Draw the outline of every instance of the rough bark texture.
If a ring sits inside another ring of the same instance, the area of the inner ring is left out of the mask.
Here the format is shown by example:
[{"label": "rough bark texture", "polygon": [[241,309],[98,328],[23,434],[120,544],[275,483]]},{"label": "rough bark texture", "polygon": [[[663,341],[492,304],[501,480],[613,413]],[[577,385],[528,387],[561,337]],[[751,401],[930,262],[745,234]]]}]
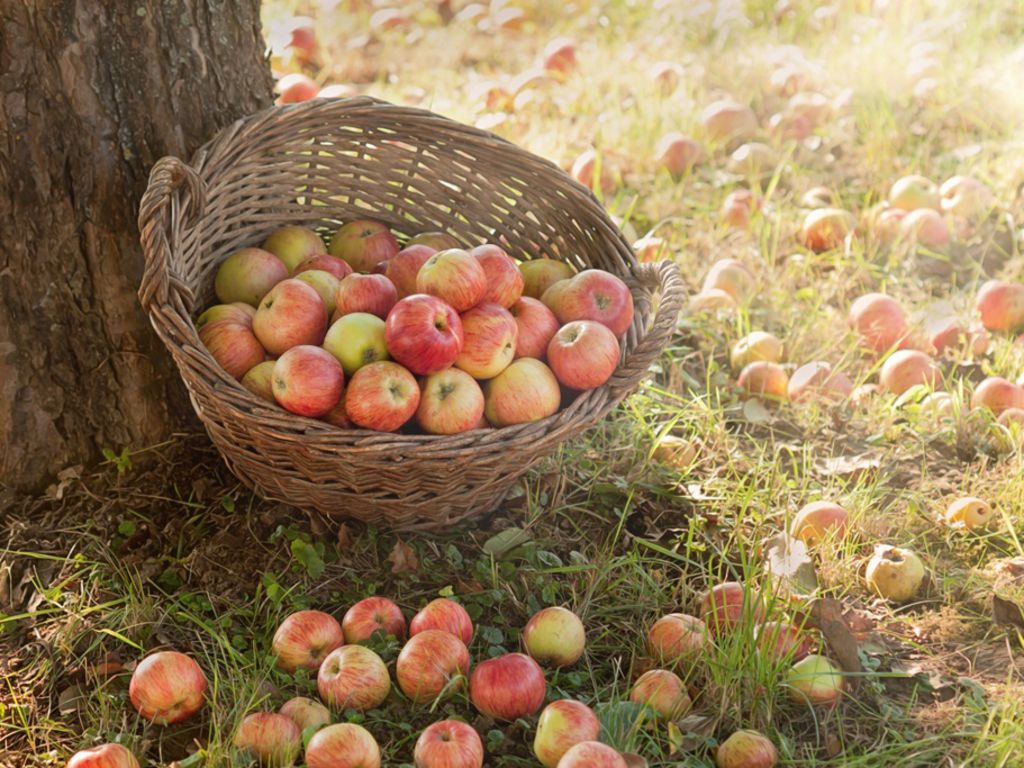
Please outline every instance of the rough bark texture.
[{"label": "rough bark texture", "polygon": [[135,299],[143,266],[135,218],[150,166],[165,153],[186,157],[224,125],[271,102],[271,84],[259,23],[259,0],[0,0],[0,486],[29,490],[42,486],[62,467],[95,457],[102,448],[142,447],[158,440],[191,416],[183,387]]}]

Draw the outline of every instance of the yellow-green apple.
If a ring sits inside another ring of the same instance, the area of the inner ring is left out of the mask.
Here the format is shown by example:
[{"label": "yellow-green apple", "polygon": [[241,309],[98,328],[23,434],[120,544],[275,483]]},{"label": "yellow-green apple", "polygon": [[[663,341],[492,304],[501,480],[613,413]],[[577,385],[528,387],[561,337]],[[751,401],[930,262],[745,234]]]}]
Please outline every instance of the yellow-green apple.
[{"label": "yellow-green apple", "polygon": [[482,299],[488,288],[486,273],[478,260],[467,251],[460,249],[449,249],[433,254],[423,265],[417,274],[416,283],[418,292],[438,297],[459,312],[463,312],[477,305]]},{"label": "yellow-green apple", "polygon": [[809,212],[805,218],[800,233],[800,241],[807,248],[818,253],[841,247],[846,237],[855,227],[854,217],[847,211],[836,208],[818,208]]},{"label": "yellow-green apple", "polygon": [[906,316],[902,307],[895,299],[880,293],[868,293],[855,300],[850,309],[848,319],[849,324],[859,336],[863,345],[877,352],[884,352],[903,340],[909,332]]},{"label": "yellow-green apple", "polygon": [[354,428],[350,420],[345,409],[345,397],[343,393],[337,404],[328,413],[321,417],[322,421],[344,429],[349,429]]},{"label": "yellow-green apple", "polygon": [[900,225],[901,233],[910,241],[929,247],[940,247],[949,243],[950,233],[946,223],[940,213],[930,208],[920,208],[908,213],[900,219]]},{"label": "yellow-green apple", "polygon": [[484,244],[469,251],[478,261],[483,269],[487,286],[480,303],[493,303],[507,309],[513,305],[522,295],[524,283],[523,275],[515,261],[499,246],[491,244]]},{"label": "yellow-green apple", "polygon": [[620,346],[611,330],[599,322],[588,320],[568,322],[552,337],[547,350],[548,364],[558,380],[568,388],[581,391],[594,389],[603,385],[613,374],[619,362]]},{"label": "yellow-green apple", "polygon": [[764,605],[760,594],[748,592],[740,582],[724,582],[716,585],[704,594],[701,604],[701,614],[705,624],[712,634],[720,634],[731,630],[747,620],[755,622],[760,621],[764,612]]},{"label": "yellow-green apple", "polygon": [[823,361],[815,361],[801,366],[791,375],[787,389],[787,397],[792,402],[804,402],[819,400],[826,403],[833,403],[847,399],[853,392],[853,383],[844,372],[834,370],[830,363]]},{"label": "yellow-green apple", "polygon": [[800,116],[805,118],[813,129],[829,118],[833,110],[832,102],[822,94],[808,91],[797,93],[790,97],[784,110],[786,114],[793,116]]},{"label": "yellow-green apple", "polygon": [[463,641],[454,635],[438,629],[428,629],[413,634],[400,652],[396,662],[395,675],[399,686],[405,695],[416,704],[428,704],[443,695],[447,697],[463,687],[470,668],[470,654]]},{"label": "yellow-green apple", "polygon": [[327,726],[317,731],[310,740],[305,751],[306,768],[381,768],[380,747],[369,731],[359,725],[352,723],[342,723]]},{"label": "yellow-green apple", "polygon": [[757,731],[749,730],[741,730],[735,732],[724,741],[718,748],[715,754],[715,760],[717,768],[773,768],[778,762],[778,753],[776,747],[769,739]]},{"label": "yellow-green apple", "polygon": [[331,720],[330,712],[322,703],[306,697],[298,696],[290,699],[283,704],[279,711],[281,715],[288,717],[299,727],[300,731],[304,731],[308,728],[319,728],[329,724]]},{"label": "yellow-green apple", "polygon": [[582,742],[595,740],[599,737],[600,725],[598,718],[591,708],[578,701],[563,699],[553,702],[544,708],[538,720],[533,746],[534,754],[545,768],[555,768],[563,755],[572,747]]},{"label": "yellow-green apple", "polygon": [[755,278],[751,271],[741,262],[735,259],[722,259],[714,263],[709,270],[701,287],[705,290],[717,288],[725,291],[731,295],[737,302],[741,302],[748,298],[755,288]]},{"label": "yellow-green apple", "polygon": [[752,176],[759,176],[772,170],[775,165],[775,154],[772,149],[762,142],[749,142],[742,145],[732,152],[727,163],[727,168],[731,173]]},{"label": "yellow-green apple", "polygon": [[762,331],[754,331],[737,341],[730,351],[730,363],[733,369],[740,370],[750,363],[757,361],[763,361],[779,363],[783,358],[783,343],[775,335]]},{"label": "yellow-green apple", "polygon": [[688,469],[697,457],[697,447],[693,442],[674,435],[667,434],[661,436],[656,443],[652,456],[656,461],[681,470]]},{"label": "yellow-green apple", "polygon": [[385,275],[354,273],[341,280],[338,286],[335,298],[336,304],[336,313],[338,317],[357,312],[370,313],[384,320],[398,300],[397,288]]},{"label": "yellow-green apple", "polygon": [[421,294],[414,294],[397,302],[386,319],[385,337],[388,350],[393,358],[417,375],[425,375],[443,370],[453,364],[462,348],[464,336],[461,319],[454,308],[437,297]]},{"label": "yellow-green apple", "polygon": [[382,432],[395,432],[411,419],[418,407],[420,394],[415,377],[403,366],[391,361],[382,361],[368,364],[360,368],[352,377],[345,393],[345,409],[348,419],[357,426]]},{"label": "yellow-green apple", "polygon": [[294,346],[321,344],[327,329],[329,316],[324,302],[317,291],[309,285],[291,277],[279,283],[262,299],[253,320],[253,332],[270,354],[280,355]]},{"label": "yellow-green apple", "polygon": [[628,768],[628,764],[618,751],[598,741],[588,741],[579,743],[568,749],[557,764],[556,768]]},{"label": "yellow-green apple", "polygon": [[470,678],[470,698],[475,708],[481,713],[497,720],[510,721],[534,715],[541,707],[546,696],[546,682],[543,671],[534,659],[522,653],[509,653],[480,662],[474,669]]},{"label": "yellow-green apple", "polygon": [[236,379],[240,379],[251,369],[266,359],[266,351],[252,330],[251,326],[229,320],[219,320],[202,325],[197,336],[220,366],[230,375]]},{"label": "yellow-green apple", "polygon": [[[589,148],[580,154],[573,162],[570,169],[570,175],[578,182],[589,190],[607,195],[614,191],[616,185],[614,176],[607,158],[601,155],[594,148]],[[595,179],[595,171],[599,172],[599,179]]]},{"label": "yellow-green apple", "polygon": [[557,378],[545,364],[533,358],[521,358],[516,360],[497,376],[485,383],[485,417],[492,426],[499,427],[536,421],[552,415],[559,410],[561,402],[561,392]]},{"label": "yellow-green apple", "polygon": [[225,304],[236,302],[243,302],[252,306],[258,305],[260,301],[275,285],[288,277],[288,269],[284,262],[272,253],[259,248],[245,248],[230,255],[218,266],[214,286],[218,300]]},{"label": "yellow-green apple", "polygon": [[443,720],[430,725],[421,733],[416,742],[413,756],[415,768],[482,768],[484,759],[484,750],[482,742],[476,730],[467,723],[454,720]]},{"label": "yellow-green apple", "polygon": [[755,211],[760,209],[760,202],[749,189],[738,189],[729,193],[724,200],[720,209],[720,217],[724,223],[731,227],[744,228],[749,225],[751,216]]},{"label": "yellow-green apple", "polygon": [[585,647],[585,628],[579,617],[567,608],[555,606],[542,609],[531,617],[523,630],[522,639],[524,647],[528,654],[538,662],[561,668],[575,664],[583,654]]},{"label": "yellow-green apple", "polygon": [[344,372],[339,362],[323,348],[310,345],[299,345],[288,350],[276,361],[272,374],[272,392],[277,403],[290,412],[298,415],[316,418],[324,415],[338,403],[344,393]]},{"label": "yellow-green apple", "polygon": [[385,336],[385,321],[376,315],[363,312],[354,312],[340,317],[332,323],[324,339],[323,348],[338,360],[347,376],[351,376],[364,365],[389,359]]},{"label": "yellow-green apple", "polygon": [[984,500],[977,497],[962,497],[953,501],[948,507],[945,514],[945,520],[950,527],[968,529],[987,527],[993,519],[993,511],[990,505]]},{"label": "yellow-green apple", "polygon": [[789,379],[784,369],[779,364],[766,361],[756,361],[750,363],[741,370],[737,380],[739,387],[750,394],[768,397],[773,399],[782,400],[787,399]]},{"label": "yellow-green apple", "polygon": [[868,563],[865,575],[868,585],[874,593],[883,598],[895,602],[906,602],[916,595],[925,579],[926,572],[925,565],[918,555],[909,549],[894,547],[890,545],[878,545]]},{"label": "yellow-green apple", "polygon": [[321,698],[328,706],[337,711],[351,709],[366,711],[380,706],[387,697],[391,688],[389,672],[382,659],[372,650],[361,644],[339,646],[324,659],[317,672],[317,686]]},{"label": "yellow-green apple", "polygon": [[675,664],[683,660],[694,657],[704,649],[707,639],[707,627],[702,620],[690,615],[679,613],[673,613],[660,618],[650,628],[647,638],[647,649],[649,654],[661,663]]},{"label": "yellow-green apple", "polygon": [[311,270],[317,270],[327,272],[333,276],[339,281],[353,273],[352,269],[346,262],[339,258],[326,253],[320,253],[305,260],[298,265],[292,272],[292,276],[296,276]]},{"label": "yellow-green apple", "polygon": [[704,158],[704,152],[700,144],[691,138],[679,132],[670,132],[663,135],[658,141],[655,147],[655,159],[659,166],[668,171],[671,176],[678,178],[690,172],[694,166]]},{"label": "yellow-green apple", "polygon": [[386,261],[398,253],[399,247],[396,239],[386,224],[373,220],[365,219],[350,222],[341,227],[332,235],[327,252],[345,261],[356,272],[372,272],[378,263]]},{"label": "yellow-green apple", "polygon": [[929,179],[920,175],[908,175],[894,182],[889,192],[888,201],[891,207],[900,209],[908,212],[923,208],[928,208],[938,210],[940,206],[940,197],[938,187]]},{"label": "yellow-green apple", "polygon": [[677,63],[669,61],[659,61],[650,66],[647,72],[648,76],[655,84],[662,95],[667,96],[674,92],[678,87],[684,73],[682,66]]},{"label": "yellow-green apple", "polygon": [[771,114],[767,122],[768,133],[777,141],[801,141],[809,137],[814,130],[814,126],[805,114],[795,113],[788,110]]},{"label": "yellow-green apple", "polygon": [[278,94],[275,103],[279,105],[303,102],[315,98],[318,94],[319,88],[315,81],[303,73],[289,73],[280,78],[277,82],[275,90]]},{"label": "yellow-green apple", "polygon": [[549,72],[555,72],[566,74],[575,69],[577,63],[575,53],[575,40],[565,37],[560,37],[552,40],[543,48],[542,57],[544,69]]},{"label": "yellow-green apple", "polygon": [[692,314],[714,314],[720,312],[734,310],[738,304],[731,294],[721,289],[712,288],[703,290],[691,296],[688,305],[688,311]]},{"label": "yellow-green apple", "polygon": [[773,70],[769,77],[767,85],[768,89],[777,96],[790,97],[804,89],[807,84],[807,75],[804,70],[794,64],[784,64]]},{"label": "yellow-green apple", "polygon": [[790,697],[798,703],[826,706],[831,706],[838,702],[845,688],[845,679],[841,670],[826,657],[816,654],[811,654],[794,664],[785,677],[785,683],[789,690]]},{"label": "yellow-green apple", "polygon": [[522,262],[518,267],[524,278],[522,296],[536,299],[540,299],[548,288],[557,282],[571,278],[574,274],[572,267],[567,263],[551,259],[540,258]]},{"label": "yellow-green apple", "polygon": [[269,360],[260,363],[249,369],[241,379],[241,385],[254,394],[271,403],[276,403],[273,393],[272,382],[273,371],[276,361]]},{"label": "yellow-green apple", "polygon": [[718,141],[740,140],[752,137],[758,130],[757,120],[750,107],[733,100],[719,100],[708,105],[700,114],[700,121],[706,133],[712,138]]},{"label": "yellow-green apple", "polygon": [[941,381],[941,372],[935,364],[930,356],[917,350],[898,350],[888,357],[882,366],[879,375],[879,382],[883,389],[897,395],[901,395],[913,386],[923,385],[933,388]]},{"label": "yellow-green apple", "polygon": [[410,622],[409,629],[410,636],[429,630],[438,630],[447,632],[459,638],[463,643],[468,645],[472,640],[474,629],[472,621],[466,609],[455,601],[445,598],[438,598],[433,600],[417,613]]},{"label": "yellow-green apple", "polygon": [[820,501],[807,504],[801,508],[795,516],[790,526],[790,535],[803,541],[810,546],[815,546],[827,538],[831,537],[839,539],[845,535],[849,516],[848,511],[840,505],[829,501]]},{"label": "yellow-green apple", "polygon": [[341,621],[346,643],[360,643],[369,639],[377,632],[392,636],[400,640],[406,636],[406,620],[399,607],[389,599],[377,596],[372,596],[359,601],[349,608]]},{"label": "yellow-green apple", "polygon": [[754,636],[759,652],[776,660],[786,660],[797,661],[807,656],[813,649],[813,644],[809,636],[798,627],[787,621],[767,621],[756,626],[754,630]]},{"label": "yellow-green apple", "polygon": [[682,680],[672,671],[661,669],[653,669],[646,672],[637,679],[631,689],[629,699],[633,702],[647,706],[659,717],[666,720],[677,720],[690,709],[692,703]]},{"label": "yellow-green apple", "polygon": [[1024,326],[1024,284],[992,280],[982,285],[978,293],[975,306],[980,315],[983,324],[988,330],[1000,332],[1013,332]]},{"label": "yellow-green apple", "polygon": [[633,243],[633,248],[638,261],[642,263],[649,263],[672,258],[668,245],[664,239],[656,236],[648,235],[638,240]]},{"label": "yellow-green apple", "polygon": [[208,324],[219,321],[224,320],[233,322],[251,327],[253,318],[255,314],[255,306],[244,302],[234,302],[227,304],[212,305],[197,317],[195,324],[197,331]]},{"label": "yellow-green apple", "polygon": [[456,434],[477,428],[483,415],[485,399],[479,384],[470,374],[458,368],[449,368],[425,377],[421,380],[421,394],[416,416],[417,422],[424,431],[430,434]]},{"label": "yellow-green apple", "polygon": [[263,242],[262,248],[278,257],[284,264],[290,275],[300,264],[310,258],[327,251],[323,241],[319,234],[312,230],[304,227],[290,225],[278,229],[271,233]]},{"label": "yellow-green apple", "polygon": [[516,358],[528,358],[545,359],[548,345],[561,326],[551,310],[538,299],[523,296],[509,308],[518,328],[515,354]]},{"label": "yellow-green apple", "polygon": [[398,300],[417,293],[416,279],[420,269],[427,260],[437,252],[434,248],[420,244],[412,244],[407,246],[386,262],[384,275],[394,284]]},{"label": "yellow-green apple", "polygon": [[563,324],[578,320],[593,320],[606,326],[618,338],[627,331],[632,323],[634,314],[633,298],[628,286],[617,276],[600,269],[588,269],[571,278],[554,300],[545,302]]},{"label": "yellow-green apple", "polygon": [[315,289],[324,303],[327,312],[329,316],[335,312],[336,306],[336,296],[340,283],[339,279],[330,273],[320,269],[309,269],[297,273],[294,278],[309,285]]},{"label": "yellow-green apple", "polygon": [[987,409],[998,415],[1009,408],[1024,408],[1024,388],[1002,377],[988,377],[977,386],[972,396],[971,403],[972,409]]},{"label": "yellow-green apple", "polygon": [[481,303],[461,314],[463,333],[463,343],[454,365],[480,380],[493,378],[508,366],[514,358],[518,333],[518,327],[512,314],[506,309],[496,303]]},{"label": "yellow-green apple", "polygon": [[958,175],[952,177],[943,183],[939,190],[941,207],[943,211],[975,222],[986,217],[993,208],[992,194],[988,187],[973,177]]},{"label": "yellow-green apple", "polygon": [[141,717],[160,725],[167,725],[179,722],[191,716],[202,707],[207,680],[197,662],[188,655],[175,651],[160,651],[148,655],[138,664],[131,677],[129,687],[129,697],[132,704]]},{"label": "yellow-green apple", "polygon": [[571,279],[564,279],[554,283],[546,289],[540,299],[542,303],[554,312],[562,296],[571,283]]},{"label": "yellow-green apple", "polygon": [[436,251],[463,247],[457,238],[447,233],[438,231],[432,231],[430,232],[420,233],[410,238],[407,243],[407,247],[415,245],[424,245]]},{"label": "yellow-green apple", "polygon": [[139,763],[133,754],[124,746],[114,743],[108,743],[77,752],[69,759],[66,768],[139,768]]},{"label": "yellow-green apple", "polygon": [[278,667],[287,672],[293,672],[300,667],[309,670],[317,670],[326,656],[335,649],[344,644],[344,634],[338,621],[332,615],[316,610],[304,610],[289,614],[277,629],[272,640],[272,651],[276,658]]},{"label": "yellow-green apple", "polygon": [[289,717],[281,714],[269,712],[260,712],[247,715],[237,729],[232,742],[234,747],[247,751],[263,768],[287,768],[293,765],[302,748],[302,733],[298,725]]}]

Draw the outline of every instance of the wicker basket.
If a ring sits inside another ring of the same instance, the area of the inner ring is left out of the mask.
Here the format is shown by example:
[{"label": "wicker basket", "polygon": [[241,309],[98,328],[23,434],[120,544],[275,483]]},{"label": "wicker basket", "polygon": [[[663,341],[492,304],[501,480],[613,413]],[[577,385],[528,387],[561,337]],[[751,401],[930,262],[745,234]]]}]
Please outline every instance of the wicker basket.
[{"label": "wicker basket", "polygon": [[[190,165],[170,156],[155,164],[138,215],[146,265],[139,295],[157,333],[174,357],[197,413],[232,473],[261,496],[400,529],[437,529],[493,509],[517,478],[558,445],[596,423],[640,381],[671,335],[682,300],[682,283],[675,264],[637,265],[632,249],[591,194],[555,166],[495,136],[424,111],[361,97],[271,108],[229,126],[197,153]],[[561,412],[535,423],[442,437],[346,430],[284,412],[248,392],[216,363],[199,339],[192,319],[196,310],[213,300],[213,277],[217,264],[236,249],[259,242],[272,230],[286,224],[303,224],[327,231],[356,216],[385,220],[397,233],[445,230],[466,243],[501,242],[515,258],[560,257],[578,268],[599,267],[623,277],[633,292],[637,314],[624,340],[621,364],[606,386],[580,395]]]}]

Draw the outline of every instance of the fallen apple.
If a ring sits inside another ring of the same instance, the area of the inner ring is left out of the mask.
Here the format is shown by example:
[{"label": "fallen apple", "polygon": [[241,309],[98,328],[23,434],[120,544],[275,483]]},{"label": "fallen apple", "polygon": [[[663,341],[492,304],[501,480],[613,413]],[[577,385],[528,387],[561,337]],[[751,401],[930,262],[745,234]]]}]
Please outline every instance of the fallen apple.
[{"label": "fallen apple", "polygon": [[275,104],[281,105],[302,102],[315,98],[318,94],[319,88],[315,81],[301,73],[291,73],[285,75],[278,80],[275,89],[278,94]]},{"label": "fallen apple", "polygon": [[726,166],[728,171],[735,174],[757,177],[765,174],[773,170],[776,162],[775,153],[768,145],[760,142],[750,142],[741,145],[731,153]]},{"label": "fallen apple", "polygon": [[798,117],[802,117],[808,122],[812,129],[820,125],[832,116],[833,110],[833,104],[827,97],[822,94],[810,91],[802,91],[792,95],[789,99],[784,110],[787,115]]},{"label": "fallen apple", "polygon": [[679,132],[671,132],[663,135],[658,141],[655,147],[654,155],[659,167],[663,168],[674,178],[679,178],[691,172],[694,166],[704,159],[704,152],[700,144],[691,138]]},{"label": "fallen apple", "polygon": [[849,398],[853,390],[853,383],[845,373],[834,370],[830,363],[823,361],[815,361],[801,366],[790,376],[787,388],[787,398],[793,402],[808,402],[818,400],[829,405]]},{"label": "fallen apple", "polygon": [[73,753],[65,768],[139,768],[139,764],[132,752],[122,745],[114,743],[108,743]]},{"label": "fallen apple", "polygon": [[293,765],[302,748],[302,732],[296,723],[290,718],[284,715],[270,712],[260,712],[247,715],[237,729],[232,742],[234,746],[247,752],[266,768],[288,768]]},{"label": "fallen apple", "polygon": [[683,69],[679,64],[669,61],[661,61],[655,63],[648,69],[647,74],[650,79],[654,82],[660,92],[664,96],[670,95],[677,89],[684,73]]},{"label": "fallen apple", "polygon": [[562,757],[569,749],[579,743],[598,739],[600,731],[600,724],[593,710],[578,701],[562,699],[553,702],[544,708],[538,720],[533,747],[535,756],[545,768],[555,768]]},{"label": "fallen apple", "polygon": [[567,74],[576,68],[577,62],[575,54],[575,40],[565,37],[560,37],[552,40],[543,48],[542,56],[544,69],[550,72],[555,72]]},{"label": "fallen apple", "polygon": [[274,633],[271,650],[277,659],[277,666],[287,672],[293,672],[300,667],[310,670],[317,670],[325,657],[332,651],[344,643],[344,636],[341,626],[333,616],[324,612],[315,610],[304,610],[289,614]]},{"label": "fallen apple", "polygon": [[378,632],[402,640],[406,633],[406,621],[401,609],[389,599],[377,596],[372,596],[359,601],[349,608],[342,620],[341,624],[345,638],[345,642],[351,644],[363,642],[370,639]]},{"label": "fallen apple", "polygon": [[462,640],[450,633],[435,629],[426,629],[412,635],[398,656],[395,671],[396,681],[403,692],[414,704],[428,704],[441,697],[447,697],[463,687],[470,670],[470,654]]},{"label": "fallen apple", "polygon": [[546,695],[546,682],[543,671],[534,659],[522,653],[510,653],[480,662],[474,669],[470,678],[470,698],[475,708],[481,713],[497,720],[509,721],[532,716],[541,708]]},{"label": "fallen apple", "polygon": [[561,404],[561,390],[557,379],[552,371],[541,361],[531,358],[521,358],[514,361],[496,377],[486,382],[484,389],[485,401],[484,415],[491,426],[500,427],[537,421],[552,415],[557,412]]},{"label": "fallen apple", "polygon": [[546,356],[549,365],[559,382],[570,389],[581,391],[595,389],[605,384],[611,377],[618,365],[620,357],[620,346],[615,336],[609,328],[597,321],[582,320],[567,323],[555,334],[549,343]]},{"label": "fallen apple", "polygon": [[719,100],[708,105],[700,114],[700,122],[707,134],[714,140],[722,142],[751,138],[758,130],[757,120],[750,107],[733,100]]},{"label": "fallen apple", "polygon": [[331,720],[330,712],[322,703],[306,697],[298,696],[290,699],[284,703],[278,713],[289,718],[299,727],[300,731],[304,731],[309,728],[318,728],[330,724]]},{"label": "fallen apple", "polygon": [[725,197],[720,210],[720,217],[725,224],[732,227],[745,228],[749,225],[752,214],[760,208],[760,203],[751,191],[746,189],[738,189],[731,192]]},{"label": "fallen apple", "polygon": [[447,598],[437,598],[430,602],[414,616],[409,625],[410,637],[427,630],[438,630],[446,632],[459,638],[467,645],[471,642],[474,630],[472,621],[468,613],[463,606],[456,602]]},{"label": "fallen apple", "polygon": [[289,349],[281,355],[275,363],[272,373],[272,392],[276,402],[291,413],[312,418],[323,416],[336,406],[344,392],[344,373],[341,365],[330,352],[320,347],[308,345],[300,345]]},{"label": "fallen apple", "polygon": [[838,504],[827,501],[820,501],[810,503],[802,507],[795,516],[790,527],[790,533],[793,537],[801,540],[810,546],[816,546],[829,538],[838,540],[845,536],[849,517],[847,510]]},{"label": "fallen apple", "polygon": [[948,244],[950,240],[950,233],[947,225],[940,213],[930,208],[921,208],[909,212],[900,219],[900,231],[909,241],[933,248],[941,247]]},{"label": "fallen apple", "polygon": [[943,375],[932,359],[925,353],[915,350],[899,350],[890,355],[882,365],[879,375],[879,382],[883,389],[899,396],[914,386],[925,386],[934,389],[940,382]]},{"label": "fallen apple", "polygon": [[776,661],[798,661],[810,654],[813,649],[813,644],[810,638],[798,627],[787,621],[768,621],[757,625],[754,630],[754,639],[760,653]]},{"label": "fallen apple", "polygon": [[804,70],[794,64],[784,64],[773,70],[768,81],[768,89],[777,96],[790,97],[802,90],[807,84],[807,75]]},{"label": "fallen apple", "polygon": [[791,698],[798,703],[814,705],[831,706],[838,702],[845,689],[845,679],[841,670],[826,657],[812,653],[794,664],[787,674],[785,680]]},{"label": "fallen apple", "polygon": [[755,361],[744,367],[740,373],[737,380],[738,386],[749,394],[766,397],[777,400],[783,401],[787,398],[789,379],[784,369],[779,364],[766,361]]},{"label": "fallen apple", "polygon": [[912,550],[886,545],[877,545],[873,557],[869,560],[865,576],[868,584],[874,593],[887,600],[898,603],[906,602],[916,595],[924,582],[927,571],[923,562]]},{"label": "fallen apple", "polygon": [[941,209],[950,214],[972,221],[977,221],[985,219],[993,208],[993,201],[992,194],[988,187],[976,179],[970,176],[957,175],[950,178],[941,185],[939,189]]},{"label": "fallen apple", "polygon": [[542,609],[533,615],[526,624],[522,634],[523,645],[530,656],[540,663],[560,668],[571,666],[577,662],[583,654],[586,640],[584,624],[576,614],[566,608],[557,606]]},{"label": "fallen apple", "polygon": [[789,141],[802,141],[810,136],[813,132],[814,126],[806,115],[787,111],[772,113],[767,122],[768,131],[775,140],[780,142]]},{"label": "fallen apple", "polygon": [[320,254],[326,253],[327,249],[320,235],[311,229],[299,226],[290,225],[275,230],[265,239],[261,247],[276,256],[284,263],[289,275],[303,262]]},{"label": "fallen apple", "polygon": [[971,399],[971,409],[987,409],[997,416],[1007,410],[1017,408],[1024,408],[1024,387],[1016,384],[1002,377],[987,377],[976,387]]},{"label": "fallen apple", "polygon": [[978,293],[975,306],[980,314],[982,322],[986,329],[999,332],[1015,332],[1024,326],[1024,284],[992,280],[983,284]]},{"label": "fallen apple", "polygon": [[800,203],[801,207],[811,209],[830,208],[834,208],[837,202],[836,197],[832,190],[824,186],[816,186],[807,190],[801,198]]},{"label": "fallen apple", "polygon": [[354,644],[339,647],[326,656],[318,669],[317,684],[321,699],[330,707],[338,711],[349,709],[364,711],[379,707],[388,696],[391,686],[387,667],[377,654],[365,646]]},{"label": "fallen apple", "polygon": [[713,636],[731,631],[743,623],[760,621],[764,613],[764,602],[758,593],[749,593],[740,582],[724,582],[716,585],[704,594],[701,602],[700,613],[705,625]]},{"label": "fallen apple", "polygon": [[288,278],[289,272],[284,262],[271,252],[258,248],[245,248],[228,256],[218,267],[214,283],[215,292],[219,301],[225,304],[240,302],[256,307],[263,297],[278,283]]},{"label": "fallen apple", "polygon": [[674,665],[694,658],[705,649],[707,641],[707,627],[702,620],[688,614],[674,613],[659,618],[650,628],[647,639],[647,651],[658,663]]},{"label": "fallen apple", "polygon": [[306,768],[381,768],[380,747],[369,731],[359,725],[352,723],[342,723],[327,726],[317,731],[309,741],[305,753]]},{"label": "fallen apple", "polygon": [[889,192],[888,201],[891,206],[908,212],[923,208],[928,208],[938,210],[940,206],[940,197],[938,187],[929,179],[920,175],[910,175],[901,178],[894,182]]},{"label": "fallen apple", "polygon": [[692,441],[670,434],[660,436],[656,443],[652,456],[655,461],[680,470],[687,470],[697,458],[698,452],[697,445]]},{"label": "fallen apple", "polygon": [[893,347],[907,336],[909,329],[903,309],[897,301],[886,295],[878,293],[869,293],[858,298],[852,305],[849,312],[849,324],[860,337],[862,343],[867,347],[877,352],[883,352]]},{"label": "fallen apple", "polygon": [[421,733],[416,742],[413,756],[415,768],[482,768],[484,759],[484,750],[482,742],[476,730],[466,723],[454,720],[443,720],[430,725]]},{"label": "fallen apple", "polygon": [[814,252],[819,253],[841,247],[849,234],[855,229],[855,219],[849,212],[836,208],[817,208],[806,215],[800,231],[800,240],[803,245]]},{"label": "fallen apple", "polygon": [[775,335],[762,331],[754,331],[737,341],[730,351],[730,365],[735,370],[741,370],[751,362],[764,361],[778,363],[783,360],[784,345]]},{"label": "fallen apple", "polygon": [[141,717],[159,725],[168,725],[182,721],[197,712],[202,706],[207,685],[207,680],[197,662],[188,655],[175,651],[160,651],[148,655],[138,665],[132,674],[129,685],[129,697],[132,704]]},{"label": "fallen apple", "polygon": [[741,262],[735,259],[722,259],[714,263],[709,270],[702,284],[703,290],[718,289],[726,291],[738,302],[742,302],[749,298],[755,289],[755,278],[752,272]]},{"label": "fallen apple", "polygon": [[598,741],[588,741],[578,743],[566,751],[557,764],[556,768],[628,768],[628,764],[618,751]]},{"label": "fallen apple", "polygon": [[372,273],[376,265],[393,257],[400,250],[396,239],[387,225],[381,222],[368,219],[351,221],[341,227],[332,235],[327,252],[345,261],[356,272]]},{"label": "fallen apple", "polygon": [[684,715],[690,708],[692,704],[685,685],[680,677],[671,671],[661,669],[651,669],[640,676],[634,683],[629,696],[630,701],[647,706],[661,719],[675,721]]},{"label": "fallen apple", "polygon": [[[607,195],[614,191],[616,185],[614,176],[605,157],[601,156],[595,149],[591,148],[581,153],[573,162],[570,169],[570,175],[578,182],[589,190]],[[595,188],[595,171],[598,171],[598,184]]]},{"label": "fallen apple", "polygon": [[772,768],[778,763],[778,753],[774,744],[766,737],[757,731],[749,730],[741,730],[733,733],[718,747],[714,757],[717,768]]},{"label": "fallen apple", "polygon": [[962,497],[953,501],[948,507],[945,514],[946,523],[955,528],[971,529],[988,527],[993,519],[993,511],[990,505],[985,500],[975,497]]}]

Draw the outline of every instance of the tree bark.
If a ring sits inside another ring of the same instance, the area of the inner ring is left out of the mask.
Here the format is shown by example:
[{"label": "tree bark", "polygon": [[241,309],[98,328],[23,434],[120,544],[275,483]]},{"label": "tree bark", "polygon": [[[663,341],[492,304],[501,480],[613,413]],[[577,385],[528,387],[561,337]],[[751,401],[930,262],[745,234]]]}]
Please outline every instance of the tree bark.
[{"label": "tree bark", "polygon": [[0,484],[16,490],[36,490],[63,467],[92,459],[104,448],[140,447],[154,443],[192,417],[182,385],[139,305],[135,294],[143,269],[135,217],[150,166],[165,153],[186,158],[221,127],[272,102],[272,84],[260,27],[258,0],[0,0]]}]

